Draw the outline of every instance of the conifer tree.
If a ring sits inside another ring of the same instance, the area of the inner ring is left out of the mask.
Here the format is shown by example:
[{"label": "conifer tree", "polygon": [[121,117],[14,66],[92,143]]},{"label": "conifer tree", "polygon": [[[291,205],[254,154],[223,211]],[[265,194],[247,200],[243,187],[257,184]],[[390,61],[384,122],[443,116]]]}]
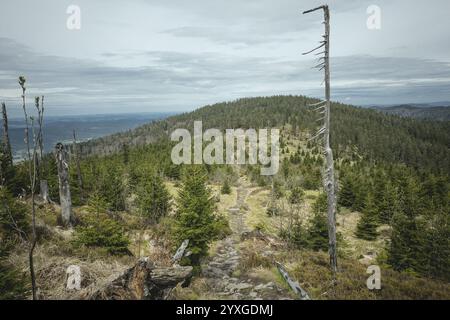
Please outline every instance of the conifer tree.
[{"label": "conifer tree", "polygon": [[186,168],[178,196],[178,207],[176,219],[175,236],[180,243],[186,239],[190,240],[188,249],[191,253],[186,262],[197,267],[200,265],[201,258],[207,255],[208,246],[216,235],[214,214],[215,206],[211,191],[207,188],[206,181],[206,175],[200,166],[194,165]]},{"label": "conifer tree", "polygon": [[302,201],[304,196],[304,192],[302,188],[298,186],[296,186],[292,188],[292,189],[288,199],[291,204],[300,204]]},{"label": "conifer tree", "polygon": [[169,212],[170,208],[170,195],[168,191],[163,182],[162,178],[158,174],[153,174],[144,181],[137,189],[137,202],[140,210],[143,217],[147,223],[156,223]]},{"label": "conifer tree", "polygon": [[377,205],[378,216],[380,223],[390,224],[392,218],[395,213],[400,210],[397,190],[392,183],[388,181],[385,186],[380,200]]},{"label": "conifer tree", "polygon": [[376,208],[373,197],[370,193],[367,197],[366,204],[360,219],[357,225],[356,236],[359,238],[367,240],[375,240],[377,236],[377,215]]},{"label": "conifer tree", "polygon": [[229,194],[231,193],[231,189],[228,179],[225,179],[222,186],[221,191],[222,194]]},{"label": "conifer tree", "polygon": [[353,188],[354,188],[352,179],[349,175],[345,175],[341,180],[341,186],[338,201],[339,199],[339,205],[349,208],[352,207],[355,201],[355,196]]},{"label": "conifer tree", "polygon": [[317,199],[313,206],[314,215],[312,219],[310,228],[308,230],[308,237],[307,237],[310,248],[316,251],[328,251],[328,231],[326,211],[327,209],[327,196],[325,193],[321,193]]},{"label": "conifer tree", "polygon": [[390,244],[388,248],[388,263],[392,266],[394,270],[400,271],[407,270],[413,271],[418,269],[419,262],[418,257],[421,250],[420,232],[418,224],[415,218],[408,215],[400,211],[395,213],[392,219],[392,230]]},{"label": "conifer tree", "polygon": [[75,233],[73,243],[78,246],[95,247],[103,248],[110,254],[129,254],[128,246],[130,242],[128,237],[125,232],[123,226],[109,216],[106,211],[109,205],[101,195],[94,193],[88,200],[88,215],[83,218],[81,224],[75,228]]}]

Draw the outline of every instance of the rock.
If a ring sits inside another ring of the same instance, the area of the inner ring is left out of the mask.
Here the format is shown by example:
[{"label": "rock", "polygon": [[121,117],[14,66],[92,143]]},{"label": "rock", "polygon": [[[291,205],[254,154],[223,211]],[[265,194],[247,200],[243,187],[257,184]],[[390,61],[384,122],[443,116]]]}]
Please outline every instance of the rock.
[{"label": "rock", "polygon": [[262,284],[260,284],[256,286],[255,285],[254,290],[258,291],[261,290],[262,290],[266,287]]},{"label": "rock", "polygon": [[242,241],[250,239],[255,239],[266,240],[266,236],[261,230],[255,229],[255,230],[247,232],[242,233],[241,238]]},{"label": "rock", "polygon": [[253,298],[256,298],[257,297],[257,293],[253,291],[251,292],[250,292],[249,296]]},{"label": "rock", "polygon": [[228,287],[230,291],[239,291],[251,288],[254,287],[250,284],[244,283],[238,283],[236,284],[229,284]]}]

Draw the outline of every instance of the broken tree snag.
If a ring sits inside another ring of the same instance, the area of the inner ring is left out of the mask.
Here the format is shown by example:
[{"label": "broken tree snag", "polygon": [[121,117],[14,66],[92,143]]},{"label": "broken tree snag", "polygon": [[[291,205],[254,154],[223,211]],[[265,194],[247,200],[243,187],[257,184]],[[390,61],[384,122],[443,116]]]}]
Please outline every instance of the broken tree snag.
[{"label": "broken tree snag", "polygon": [[67,156],[67,153],[63,144],[58,142],[55,147],[55,156],[57,165],[59,186],[60,203],[61,209],[61,214],[62,222],[64,226],[68,227],[72,226],[73,219],[72,210],[72,206],[70,190],[69,181],[69,168]]},{"label": "broken tree snag", "polygon": [[337,267],[337,255],[336,232],[336,205],[334,167],[333,155],[330,143],[330,118],[331,112],[330,91],[330,16],[328,6],[326,5],[302,12],[305,14],[319,10],[323,10],[324,14],[324,18],[325,32],[320,46],[303,54],[308,54],[324,46],[324,51],[315,55],[322,55],[319,59],[319,64],[314,67],[324,71],[325,95],[325,100],[311,106],[316,107],[316,111],[320,111],[320,113],[323,117],[319,120],[324,121],[323,125],[314,136],[313,140],[318,137],[323,137],[323,147],[325,158],[325,165],[323,177],[324,187],[327,197],[328,229],[330,264],[334,277],[336,277]]},{"label": "broken tree snag", "polygon": [[3,143],[5,150],[5,154],[6,154],[9,165],[12,165],[13,158],[12,156],[12,152],[9,135],[8,123],[7,112],[5,103],[2,103],[3,126]]},{"label": "broken tree snag", "polygon": [[174,264],[174,265],[178,263],[185,254],[185,251],[187,247],[189,244],[189,239],[185,239],[177,250],[175,254],[172,259],[172,261]]},{"label": "broken tree snag", "polygon": [[48,184],[47,180],[40,180],[40,195],[42,199],[45,203],[51,203],[51,200],[49,195],[49,191]]},{"label": "broken tree snag", "polygon": [[280,273],[289,285],[293,291],[299,295],[301,301],[302,300],[311,300],[309,296],[306,291],[301,288],[299,284],[290,277],[285,268],[281,263],[276,262],[277,267]]},{"label": "broken tree snag", "polygon": [[190,266],[183,267],[179,266],[160,268],[154,266],[152,262],[147,258],[141,258],[135,266],[127,270],[121,275],[110,283],[99,289],[89,294],[85,298],[91,300],[163,300],[172,289],[180,283],[183,283],[191,278],[193,268]]},{"label": "broken tree snag", "polygon": [[82,175],[81,173],[80,160],[80,156],[78,151],[78,147],[76,139],[76,133],[74,129],[73,132],[73,154],[75,158],[77,173],[78,185],[79,187],[80,199],[83,203],[84,200],[83,185]]}]

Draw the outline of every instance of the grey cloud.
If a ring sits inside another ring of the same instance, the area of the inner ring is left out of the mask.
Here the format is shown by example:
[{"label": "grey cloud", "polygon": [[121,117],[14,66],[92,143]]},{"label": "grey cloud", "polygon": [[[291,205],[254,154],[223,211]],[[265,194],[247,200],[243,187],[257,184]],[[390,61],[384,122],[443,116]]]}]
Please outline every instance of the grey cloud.
[{"label": "grey cloud", "polygon": [[[151,51],[128,53],[129,57],[136,55],[149,58],[152,63],[141,67],[115,67],[93,60],[58,57],[39,54],[28,48],[9,39],[1,38],[0,43],[0,99],[15,103],[19,101],[17,78],[20,74],[26,75],[29,81],[30,95],[45,93],[47,104],[50,108],[78,107],[83,114],[94,108],[98,112],[115,112],[135,110],[146,111],[175,110],[186,110],[208,103],[248,96],[280,94],[303,94],[315,96],[323,95],[320,85],[322,74],[310,69],[314,61],[286,60],[275,61],[264,57],[240,57],[205,52],[201,54],[164,51]],[[334,99],[344,101],[351,96],[348,102],[356,104],[377,103],[381,104],[402,102],[415,97],[423,100],[418,102],[447,100],[450,95],[450,68],[447,63],[428,59],[378,57],[362,56],[336,57],[332,58],[332,93]]]}]

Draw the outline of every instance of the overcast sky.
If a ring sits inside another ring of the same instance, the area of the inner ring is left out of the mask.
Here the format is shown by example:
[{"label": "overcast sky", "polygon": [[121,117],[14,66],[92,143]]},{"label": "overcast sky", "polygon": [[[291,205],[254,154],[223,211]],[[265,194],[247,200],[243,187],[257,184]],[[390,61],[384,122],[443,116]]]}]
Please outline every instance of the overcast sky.
[{"label": "overcast sky", "polygon": [[[10,109],[19,106],[19,89],[16,78],[22,74],[27,77],[30,97],[42,94],[46,96],[48,114],[62,114],[179,111],[191,110],[206,104],[250,96],[261,96],[279,94],[301,94],[320,97],[322,93],[322,74],[310,68],[315,64],[312,58],[301,54],[317,45],[323,30],[321,12],[301,16],[301,11],[320,5],[321,1],[305,0],[167,0],[163,1],[75,0],[3,0],[0,5],[0,100],[7,102]],[[331,17],[332,99],[353,104],[390,104],[408,102],[450,101],[450,0],[417,1],[395,0],[329,0]],[[366,23],[369,16],[366,11],[370,5],[377,5],[381,10],[381,30],[368,30]],[[66,11],[70,5],[77,5],[81,11],[81,30],[69,30],[66,25],[69,15]]]}]

